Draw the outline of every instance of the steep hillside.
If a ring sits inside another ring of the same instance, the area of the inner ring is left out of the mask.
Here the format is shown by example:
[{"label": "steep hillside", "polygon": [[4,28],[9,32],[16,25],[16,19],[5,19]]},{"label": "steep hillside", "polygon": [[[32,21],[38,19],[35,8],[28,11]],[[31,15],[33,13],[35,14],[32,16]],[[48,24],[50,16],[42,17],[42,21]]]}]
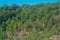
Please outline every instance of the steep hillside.
[{"label": "steep hillside", "polygon": [[0,6],[0,40],[49,40],[49,38],[53,35],[60,35],[60,2],[56,2],[58,3],[53,3],[43,4],[31,5],[27,5],[25,4],[21,6],[19,6],[15,4],[14,4],[10,6],[4,5],[5,6]]}]

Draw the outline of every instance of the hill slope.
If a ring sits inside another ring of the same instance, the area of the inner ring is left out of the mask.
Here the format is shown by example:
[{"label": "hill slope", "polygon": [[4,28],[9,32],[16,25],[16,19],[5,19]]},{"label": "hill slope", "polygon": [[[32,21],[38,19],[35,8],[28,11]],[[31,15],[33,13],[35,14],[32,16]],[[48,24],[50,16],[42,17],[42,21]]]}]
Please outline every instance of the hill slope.
[{"label": "hill slope", "polygon": [[60,35],[60,10],[59,12],[60,8],[60,2],[56,2],[58,3],[52,3],[48,4],[50,3],[46,4],[41,4],[33,5],[29,6],[31,5],[25,5],[19,6],[15,4],[10,6],[5,5],[0,7],[0,40],[6,40],[4,39],[11,40],[50,40],[48,38],[53,35]]}]

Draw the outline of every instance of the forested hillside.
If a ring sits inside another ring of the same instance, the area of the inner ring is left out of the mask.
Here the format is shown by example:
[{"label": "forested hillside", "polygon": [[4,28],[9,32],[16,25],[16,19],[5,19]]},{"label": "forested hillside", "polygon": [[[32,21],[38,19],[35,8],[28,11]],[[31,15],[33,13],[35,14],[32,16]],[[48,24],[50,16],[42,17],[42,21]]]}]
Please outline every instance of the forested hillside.
[{"label": "forested hillside", "polygon": [[53,35],[60,35],[60,2],[56,2],[58,3],[50,3],[44,4],[44,3],[33,5],[27,5],[25,4],[21,6],[15,5],[17,4],[12,4],[11,6],[3,5],[5,6],[0,6],[0,40],[49,40],[49,38]]}]

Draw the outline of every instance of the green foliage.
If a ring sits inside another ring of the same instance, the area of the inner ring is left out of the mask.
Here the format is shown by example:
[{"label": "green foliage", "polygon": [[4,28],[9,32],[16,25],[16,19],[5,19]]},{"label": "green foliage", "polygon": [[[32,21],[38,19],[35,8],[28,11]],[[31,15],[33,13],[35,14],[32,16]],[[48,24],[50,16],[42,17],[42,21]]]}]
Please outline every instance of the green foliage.
[{"label": "green foliage", "polygon": [[60,8],[60,2],[56,2],[58,3],[52,3],[44,4],[30,5],[32,6],[28,5],[25,5],[19,6],[15,4],[14,4],[10,6],[5,5],[0,7],[0,40],[5,40],[3,39],[12,40],[41,40],[39,39],[43,40],[50,37],[50,36],[55,35],[60,35],[60,10],[59,12]]}]

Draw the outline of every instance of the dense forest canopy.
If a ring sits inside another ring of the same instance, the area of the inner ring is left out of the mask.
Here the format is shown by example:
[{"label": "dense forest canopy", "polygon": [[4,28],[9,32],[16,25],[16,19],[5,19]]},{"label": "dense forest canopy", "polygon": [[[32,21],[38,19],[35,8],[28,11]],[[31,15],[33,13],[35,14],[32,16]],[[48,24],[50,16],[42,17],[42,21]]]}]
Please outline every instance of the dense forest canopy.
[{"label": "dense forest canopy", "polygon": [[49,3],[45,4],[41,3],[43,4],[31,5],[27,5],[25,4],[21,6],[19,6],[15,4],[14,4],[10,6],[4,5],[5,6],[0,6],[0,40],[49,40],[45,38],[48,38],[53,35],[60,35],[60,2],[56,2],[58,3]]}]

